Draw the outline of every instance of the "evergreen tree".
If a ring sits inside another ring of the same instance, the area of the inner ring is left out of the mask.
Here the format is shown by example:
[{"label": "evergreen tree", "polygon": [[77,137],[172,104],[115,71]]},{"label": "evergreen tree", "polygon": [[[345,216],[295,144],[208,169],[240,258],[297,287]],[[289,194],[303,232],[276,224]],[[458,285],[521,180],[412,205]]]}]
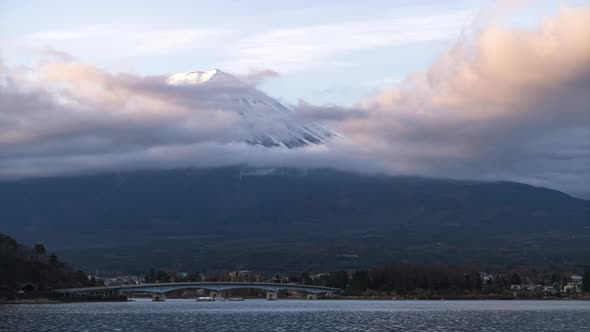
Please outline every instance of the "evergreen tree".
[{"label": "evergreen tree", "polygon": [[510,283],[514,285],[518,285],[522,284],[522,281],[519,275],[515,273],[513,273],[510,278]]},{"label": "evergreen tree", "polygon": [[347,288],[349,283],[349,277],[347,272],[343,271],[337,271],[339,272],[334,272],[329,274],[326,284],[327,287],[331,287],[343,289]]},{"label": "evergreen tree", "polygon": [[59,262],[58,259],[57,255],[54,253],[53,252],[50,256],[50,264],[54,266],[57,266]]},{"label": "evergreen tree", "polygon": [[39,255],[44,255],[46,253],[46,249],[44,245],[42,244],[35,244],[34,247],[34,249],[38,256]]},{"label": "evergreen tree", "polygon": [[307,285],[311,285],[313,284],[313,280],[312,279],[309,275],[308,273],[303,273],[301,276],[301,280],[303,284]]},{"label": "evergreen tree", "polygon": [[18,247],[18,245],[17,241],[13,238],[7,235],[5,235],[0,233],[0,256],[5,255],[14,255]]},{"label": "evergreen tree", "polygon": [[352,276],[352,278],[350,282],[350,287],[357,290],[364,291],[368,288],[369,284],[369,274],[367,270],[358,270],[360,271],[355,271]]},{"label": "evergreen tree", "polygon": [[582,290],[585,292],[590,292],[590,269],[586,269],[583,276],[582,283]]},{"label": "evergreen tree", "polygon": [[475,289],[477,290],[481,290],[482,288],[483,281],[482,278],[479,273],[476,273],[475,276]]}]

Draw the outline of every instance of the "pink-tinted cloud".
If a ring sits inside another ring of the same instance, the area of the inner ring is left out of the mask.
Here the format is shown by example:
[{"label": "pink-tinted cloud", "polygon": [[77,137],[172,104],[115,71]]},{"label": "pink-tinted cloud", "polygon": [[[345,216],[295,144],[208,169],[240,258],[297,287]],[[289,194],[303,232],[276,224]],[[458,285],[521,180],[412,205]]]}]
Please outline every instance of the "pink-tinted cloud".
[{"label": "pink-tinted cloud", "polygon": [[[493,180],[514,180],[561,189],[573,193],[590,194],[590,93],[590,6],[563,9],[555,16],[545,21],[539,29],[519,29],[506,27],[495,23],[482,28],[473,36],[465,37],[426,70],[412,75],[401,85],[367,98],[353,108],[330,106],[320,107],[301,102],[293,115],[306,121],[311,120],[325,124],[342,136],[329,144],[296,150],[266,149],[241,143],[255,130],[273,131],[273,121],[244,122],[236,112],[219,107],[218,98],[240,92],[241,86],[221,86],[205,91],[189,86],[173,86],[166,84],[166,76],[143,76],[132,74],[115,74],[69,59],[43,63],[34,69],[13,69],[0,66],[0,177],[11,177],[153,167],[210,166],[244,163],[260,166],[329,167],[372,172]],[[249,82],[275,76],[275,71],[252,72]]]},{"label": "pink-tinted cloud", "polygon": [[372,155],[390,168],[405,172],[429,175],[487,179],[509,179],[581,192],[587,191],[590,181],[590,49],[590,5],[576,8],[564,8],[554,17],[545,21],[538,30],[510,28],[495,24],[484,28],[475,36],[462,39],[427,70],[408,77],[401,86],[384,91],[363,101],[357,109],[337,111],[326,107],[315,108],[303,104],[303,115],[321,118],[322,113],[331,126],[362,147],[362,152]]}]

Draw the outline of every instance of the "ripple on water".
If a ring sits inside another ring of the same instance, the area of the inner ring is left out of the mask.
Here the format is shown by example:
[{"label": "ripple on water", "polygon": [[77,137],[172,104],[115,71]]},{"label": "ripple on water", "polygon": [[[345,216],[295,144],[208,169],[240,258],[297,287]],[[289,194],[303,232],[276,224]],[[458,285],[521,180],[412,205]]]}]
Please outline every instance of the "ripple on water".
[{"label": "ripple on water", "polygon": [[256,300],[240,302],[208,302],[198,303],[192,300],[168,300],[162,303],[140,300],[136,302],[120,303],[78,303],[35,305],[0,305],[0,331],[204,331],[409,331],[483,331],[487,332],[504,331],[590,331],[590,302],[574,301],[320,301],[288,300],[272,301]]}]

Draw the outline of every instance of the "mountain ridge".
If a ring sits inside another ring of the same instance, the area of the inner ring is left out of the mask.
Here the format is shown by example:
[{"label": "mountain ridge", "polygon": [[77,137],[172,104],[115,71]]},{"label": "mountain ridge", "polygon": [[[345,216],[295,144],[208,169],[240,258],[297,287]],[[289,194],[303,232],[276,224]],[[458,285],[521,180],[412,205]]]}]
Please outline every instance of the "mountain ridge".
[{"label": "mountain ridge", "polygon": [[254,87],[243,82],[233,75],[217,69],[206,71],[193,71],[174,74],[168,77],[166,83],[173,86],[182,86],[206,91],[208,96],[216,101],[214,107],[239,114],[245,124],[252,132],[252,136],[245,140],[248,144],[272,148],[286,148],[290,149],[326,143],[337,135],[315,123],[301,120],[296,117],[293,111]]},{"label": "mountain ridge", "polygon": [[511,182],[486,182],[365,175],[327,170],[310,170],[280,169],[273,175],[248,169],[245,176],[243,166],[209,169],[181,169],[165,171],[145,171],[0,182],[0,213],[3,217],[2,230],[31,243],[36,241],[48,244],[61,256],[84,268],[108,270],[140,270],[153,266],[177,268],[228,268],[238,264],[253,269],[287,270],[358,267],[387,263],[522,264],[588,264],[590,233],[590,202],[550,189]]}]

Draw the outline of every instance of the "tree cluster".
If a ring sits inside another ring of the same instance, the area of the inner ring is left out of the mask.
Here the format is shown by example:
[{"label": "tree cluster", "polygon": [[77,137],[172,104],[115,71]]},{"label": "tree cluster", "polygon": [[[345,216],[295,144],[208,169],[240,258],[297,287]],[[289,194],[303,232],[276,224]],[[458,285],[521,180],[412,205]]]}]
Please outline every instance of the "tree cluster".
[{"label": "tree cluster", "polygon": [[[523,267],[511,269],[503,272],[481,273],[472,267],[455,267],[432,265],[413,265],[402,264],[398,265],[390,265],[351,272],[341,271],[322,274],[312,277],[305,273],[300,276],[303,283],[344,289],[344,295],[360,295],[368,293],[409,294],[420,294],[424,295],[445,294],[463,295],[472,294],[513,294],[513,285],[524,285],[526,289],[534,289],[542,294],[543,289],[554,291],[550,295],[558,295],[563,291],[563,287],[574,282],[570,278],[573,273],[570,268],[566,269],[550,267],[540,269]],[[583,292],[590,292],[590,269],[584,271],[581,288]]]},{"label": "tree cluster", "polygon": [[0,295],[11,296],[20,290],[33,291],[49,291],[58,288],[62,288],[92,286],[93,284],[82,271],[73,269],[69,266],[58,259],[57,255],[53,254],[47,255],[47,251],[44,245],[38,244],[31,248],[18,243],[14,238],[0,233]]},{"label": "tree cluster", "polygon": [[482,279],[476,271],[461,268],[437,266],[405,265],[390,265],[366,270],[357,270],[350,274],[344,271],[339,271],[321,275],[313,279],[313,284],[344,289],[346,293],[352,295],[358,294],[370,290],[385,292],[394,292],[398,294],[405,294],[416,291],[432,291],[437,292],[446,291],[463,292],[482,289]]}]

